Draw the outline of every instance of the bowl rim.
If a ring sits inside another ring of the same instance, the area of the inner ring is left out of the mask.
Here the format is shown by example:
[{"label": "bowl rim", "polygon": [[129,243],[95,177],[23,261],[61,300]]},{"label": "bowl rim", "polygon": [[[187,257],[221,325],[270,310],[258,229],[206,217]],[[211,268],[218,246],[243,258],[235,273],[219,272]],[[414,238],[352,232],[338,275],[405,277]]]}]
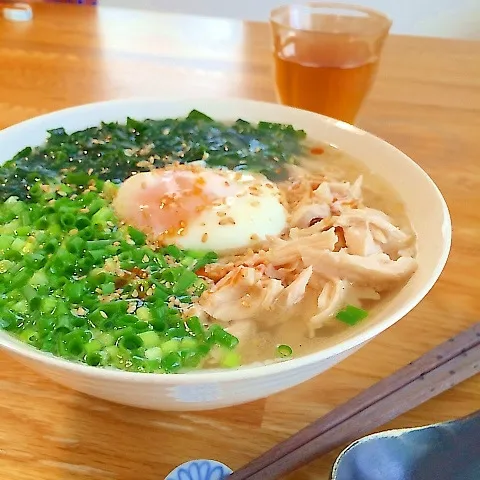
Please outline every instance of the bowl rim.
[{"label": "bowl rim", "polygon": [[123,106],[127,110],[129,105],[134,105],[140,102],[152,102],[172,105],[181,103],[193,109],[195,104],[208,104],[224,105],[232,111],[238,106],[283,110],[306,116],[316,117],[326,124],[369,139],[384,144],[396,155],[402,157],[405,162],[429,183],[442,210],[443,218],[442,232],[443,250],[438,262],[428,279],[409,301],[382,321],[373,324],[365,330],[351,337],[315,352],[296,358],[265,364],[251,364],[232,369],[213,369],[174,374],[167,374],[132,372],[106,367],[100,368],[64,359],[26,344],[0,329],[0,347],[13,354],[52,367],[72,372],[85,377],[107,378],[125,382],[167,384],[192,384],[203,383],[207,380],[213,381],[253,379],[282,373],[307,366],[339,356],[359,347],[392,326],[417,306],[432,288],[441,274],[450,253],[452,232],[451,219],[446,201],[437,186],[426,172],[408,156],[396,147],[375,135],[350,124],[319,114],[274,103],[233,97],[217,99],[202,97],[178,97],[170,99],[147,96],[136,96],[83,104],[54,111],[31,118],[8,127],[0,131],[0,139],[29,127],[34,127],[37,123],[42,124],[46,119],[55,117],[113,105]]}]

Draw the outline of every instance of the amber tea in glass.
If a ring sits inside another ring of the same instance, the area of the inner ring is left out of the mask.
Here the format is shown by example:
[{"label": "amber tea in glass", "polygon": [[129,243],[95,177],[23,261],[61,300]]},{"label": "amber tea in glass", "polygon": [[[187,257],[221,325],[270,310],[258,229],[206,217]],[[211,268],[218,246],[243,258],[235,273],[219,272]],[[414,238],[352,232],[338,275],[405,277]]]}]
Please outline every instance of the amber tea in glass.
[{"label": "amber tea in glass", "polygon": [[367,8],[335,3],[308,3],[306,4],[293,4],[272,10],[270,20],[273,34],[276,86],[279,99],[283,104],[319,113],[348,122],[353,123],[363,101],[374,81],[383,44],[392,23],[385,15]]}]

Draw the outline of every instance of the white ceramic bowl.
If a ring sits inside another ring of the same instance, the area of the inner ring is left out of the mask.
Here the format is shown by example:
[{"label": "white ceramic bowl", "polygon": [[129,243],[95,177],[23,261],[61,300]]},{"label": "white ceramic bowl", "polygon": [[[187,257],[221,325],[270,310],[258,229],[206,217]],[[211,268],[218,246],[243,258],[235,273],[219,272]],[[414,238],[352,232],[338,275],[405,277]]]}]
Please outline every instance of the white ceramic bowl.
[{"label": "white ceramic bowl", "polygon": [[47,130],[61,126],[68,131],[74,131],[98,124],[102,121],[123,121],[129,116],[141,119],[185,116],[193,107],[219,120],[232,120],[242,118],[251,121],[267,121],[288,123],[305,130],[310,137],[334,144],[363,161],[372,171],[383,177],[394,186],[404,201],[409,216],[418,236],[418,254],[419,268],[408,283],[379,314],[351,329],[349,334],[341,342],[310,355],[275,364],[224,371],[204,371],[174,375],[132,373],[92,367],[60,359],[36,350],[0,331],[0,346],[20,361],[44,375],[63,385],[96,397],[127,405],[160,410],[203,410],[229,406],[259,399],[281,391],[310,379],[341,361],[371,339],[395,323],[415,307],[431,288],[442,271],[449,253],[451,238],[451,224],[446,203],[434,183],[418,165],[394,147],[374,136],[347,124],[312,113],[278,105],[237,99],[164,101],[159,99],[127,99],[80,106],[52,113],[23,122],[0,132],[0,164],[28,145],[39,145],[45,141]]}]

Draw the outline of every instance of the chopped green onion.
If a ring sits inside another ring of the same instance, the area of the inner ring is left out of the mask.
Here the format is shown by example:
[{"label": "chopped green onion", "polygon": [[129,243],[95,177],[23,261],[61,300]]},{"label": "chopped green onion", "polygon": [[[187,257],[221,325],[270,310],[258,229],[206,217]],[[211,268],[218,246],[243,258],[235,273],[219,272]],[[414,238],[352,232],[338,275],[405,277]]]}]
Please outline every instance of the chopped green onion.
[{"label": "chopped green onion", "polygon": [[78,216],[75,223],[75,227],[79,230],[84,230],[88,227],[89,227],[91,222],[90,221],[88,217],[84,215],[79,215],[81,216]]},{"label": "chopped green onion", "polygon": [[176,339],[172,339],[167,341],[160,345],[161,348],[164,354],[167,354],[178,351],[180,347],[180,341]]},{"label": "chopped green onion", "polygon": [[276,349],[278,356],[283,357],[288,357],[292,356],[293,352],[292,348],[289,345],[283,344],[279,345],[278,345]]},{"label": "chopped green onion", "polygon": [[105,295],[111,294],[116,290],[115,283],[113,282],[107,282],[101,286],[102,293]]},{"label": "chopped green onion", "polygon": [[221,327],[217,325],[212,325],[209,329],[210,339],[215,343],[220,346],[225,347],[229,349],[233,349],[237,346],[239,342],[238,338],[232,335],[226,331]]},{"label": "chopped green onion", "polygon": [[88,365],[93,366],[99,366],[102,361],[102,356],[97,352],[91,352],[93,353],[88,353],[85,357],[85,361]]},{"label": "chopped green onion", "polygon": [[203,338],[205,337],[205,332],[203,327],[198,317],[197,316],[193,316],[189,318],[188,318],[186,322],[186,324],[189,330],[196,336]]},{"label": "chopped green onion", "polygon": [[161,359],[163,355],[163,351],[160,347],[156,347],[148,348],[145,352],[145,357],[150,360],[155,359]]},{"label": "chopped green onion", "polygon": [[157,333],[151,330],[149,330],[142,333],[137,334],[141,338],[144,348],[149,349],[153,347],[157,347],[160,343],[160,338]]},{"label": "chopped green onion", "polygon": [[[135,228],[119,226],[109,202],[95,191],[83,187],[94,186],[101,192],[103,186],[93,177],[69,175],[72,184],[33,185],[31,190],[36,203],[13,199],[7,200],[0,211],[0,327],[38,348],[92,366],[109,366],[131,371],[166,373],[197,367],[212,351],[225,350],[223,362],[226,366],[235,366],[237,356],[234,349],[239,340],[219,326],[211,326],[207,331],[197,317],[185,319],[177,309],[169,307],[172,297],[185,304],[192,303],[192,297],[199,297],[205,288],[205,282],[193,272],[200,267],[216,259],[216,255],[210,252],[183,251],[174,245],[156,249],[145,246],[146,235]],[[117,187],[112,185],[109,189],[113,195]]]},{"label": "chopped green onion", "polygon": [[177,352],[169,352],[161,361],[161,365],[164,370],[169,373],[172,373],[179,370],[181,368],[182,364],[182,359],[179,353]]},{"label": "chopped green onion", "polygon": [[241,362],[241,359],[239,353],[235,351],[227,351],[221,361],[221,365],[224,367],[229,368],[234,368],[240,366]]},{"label": "chopped green onion", "polygon": [[368,316],[368,312],[360,308],[356,307],[352,305],[348,305],[345,307],[336,314],[336,318],[341,321],[351,326],[355,325],[359,322],[364,319]]},{"label": "chopped green onion", "polygon": [[75,216],[71,213],[65,213],[60,216],[60,224],[66,229],[70,229],[74,226],[75,222]]},{"label": "chopped green onion", "polygon": [[143,341],[141,337],[139,335],[133,334],[129,334],[127,333],[121,337],[120,344],[124,347],[129,350],[133,350],[139,348],[143,345]]},{"label": "chopped green onion", "polygon": [[131,238],[137,246],[143,246],[145,243],[146,239],[146,235],[142,232],[130,226],[128,228],[128,232]]},{"label": "chopped green onion", "polygon": [[173,257],[174,259],[179,260],[183,258],[183,254],[181,250],[177,247],[174,245],[170,245],[164,248],[165,252],[165,253]]}]

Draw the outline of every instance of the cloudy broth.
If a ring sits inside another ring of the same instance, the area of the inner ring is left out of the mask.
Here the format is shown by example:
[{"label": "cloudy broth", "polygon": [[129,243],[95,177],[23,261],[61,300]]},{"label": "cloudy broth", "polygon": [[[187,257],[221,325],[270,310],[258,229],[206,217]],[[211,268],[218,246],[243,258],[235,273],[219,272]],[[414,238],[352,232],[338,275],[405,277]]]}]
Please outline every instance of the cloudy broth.
[{"label": "cloudy broth", "polygon": [[[400,285],[390,290],[381,293],[381,300],[374,301],[370,300],[362,301],[361,306],[369,312],[369,317],[355,326],[350,326],[334,318],[317,330],[315,336],[309,337],[306,321],[316,314],[318,292],[312,292],[300,305],[292,308],[287,317],[272,319],[273,327],[259,331],[253,339],[240,345],[243,365],[259,362],[269,362],[273,359],[280,360],[275,355],[277,346],[287,344],[292,348],[294,357],[310,354],[339,343],[353,335],[366,322],[371,323],[388,302],[404,285]],[[389,215],[395,225],[412,236],[414,242],[415,237],[403,203],[395,189],[382,178],[372,172],[360,161],[334,146],[310,141],[309,148],[313,153],[300,159],[299,165],[310,172],[322,174],[329,180],[333,180],[354,182],[359,176],[363,176],[362,191],[365,205],[382,211]]]}]

